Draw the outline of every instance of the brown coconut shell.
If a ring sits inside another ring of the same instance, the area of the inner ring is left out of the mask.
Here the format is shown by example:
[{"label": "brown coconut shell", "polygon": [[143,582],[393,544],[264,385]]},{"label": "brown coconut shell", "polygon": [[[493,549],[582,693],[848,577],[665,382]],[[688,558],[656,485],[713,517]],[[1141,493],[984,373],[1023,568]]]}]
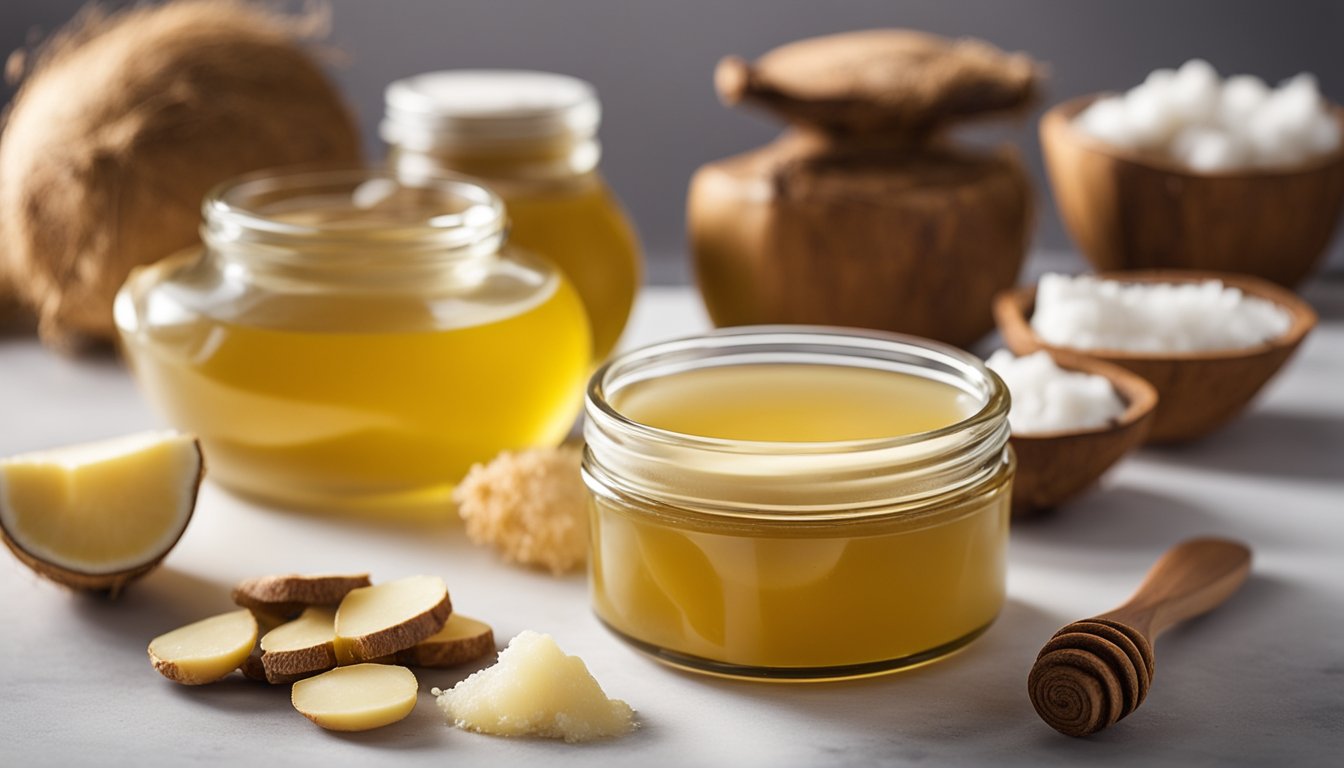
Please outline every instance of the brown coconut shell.
[{"label": "brown coconut shell", "polygon": [[208,190],[230,177],[265,168],[303,164],[355,165],[362,160],[356,124],[332,82],[299,39],[304,23],[237,0],[185,0],[164,5],[136,7],[111,16],[85,15],[48,43],[13,101],[0,143],[0,251],[23,299],[37,311],[43,341],[63,347],[82,339],[113,338],[112,299],[132,267],[149,263],[197,243],[201,201]]},{"label": "brown coconut shell", "polygon": [[13,540],[0,518],[0,539],[16,558],[40,576],[74,590],[102,593],[113,599],[117,598],[128,584],[148,574],[157,568],[172,550],[185,532],[193,517],[200,490],[206,471],[206,467],[199,440],[195,444],[200,463],[189,506],[175,537],[160,553],[140,565],[120,571],[107,573],[89,573],[75,570],[43,560],[23,548],[21,544]]},{"label": "brown coconut shell", "polygon": [[972,39],[954,40],[907,29],[872,29],[810,38],[775,48],[751,64],[735,56],[721,60],[714,78],[721,99],[731,106],[743,101],[765,108],[788,121],[837,134],[875,134],[923,136],[948,123],[986,114],[1021,111],[1037,99],[1040,70],[1026,54],[1008,54],[985,42]]}]

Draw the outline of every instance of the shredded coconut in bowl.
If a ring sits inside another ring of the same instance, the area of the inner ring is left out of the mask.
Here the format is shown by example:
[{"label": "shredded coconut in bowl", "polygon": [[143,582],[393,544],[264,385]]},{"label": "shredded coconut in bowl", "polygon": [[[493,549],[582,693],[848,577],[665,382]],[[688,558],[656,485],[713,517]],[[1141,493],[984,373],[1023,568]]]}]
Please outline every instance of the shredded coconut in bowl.
[{"label": "shredded coconut in bowl", "polygon": [[1085,275],[1073,277],[1049,273],[1039,280],[1031,326],[1043,341],[1056,346],[1085,350],[1099,349],[1164,354],[1234,350],[1258,346],[1286,334],[1292,324],[1289,313],[1271,301],[1251,296],[1218,280],[1171,283],[1131,283]]},{"label": "shredded coconut in bowl", "polygon": [[1125,404],[1108,380],[1098,375],[1066,370],[1058,366],[1048,352],[1042,351],[1016,358],[1009,350],[997,350],[987,361],[987,365],[1004,380],[1010,391],[1012,402],[1009,417],[1012,433],[1025,435],[1049,432],[1079,431],[1103,427],[1113,423],[1125,410]]}]

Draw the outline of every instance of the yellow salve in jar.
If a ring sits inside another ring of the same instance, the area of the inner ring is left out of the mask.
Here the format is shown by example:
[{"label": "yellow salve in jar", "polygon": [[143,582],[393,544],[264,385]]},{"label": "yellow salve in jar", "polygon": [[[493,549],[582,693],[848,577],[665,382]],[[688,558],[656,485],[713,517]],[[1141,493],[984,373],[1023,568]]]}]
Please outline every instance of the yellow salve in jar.
[{"label": "yellow salve in jar", "polygon": [[221,188],[205,202],[204,247],[134,272],[117,298],[115,313],[125,350],[143,390],[174,426],[200,436],[212,479],[236,491],[285,506],[401,516],[445,513],[452,488],[474,462],[487,460],[501,450],[559,443],[579,409],[590,358],[588,327],[580,301],[563,276],[544,262],[503,248],[503,206],[495,195],[474,183],[443,178],[412,185],[377,172],[351,171],[249,176]]},{"label": "yellow salve in jar", "polygon": [[670,664],[713,674],[786,680],[833,679],[877,674],[924,663],[964,646],[988,628],[1002,606],[1013,460],[1007,445],[1007,391],[1000,380],[971,355],[947,346],[909,337],[781,326],[733,329],[645,348],[620,357],[596,373],[588,391],[584,476],[592,495],[591,587],[594,611],[607,626],[639,648]]},{"label": "yellow salve in jar", "polygon": [[625,325],[640,281],[640,251],[634,229],[598,170],[600,105],[592,85],[576,78],[544,72],[501,70],[467,70],[428,73],[393,82],[386,90],[386,115],[380,131],[390,146],[389,168],[403,178],[418,179],[446,172],[465,173],[480,180],[504,199],[510,223],[510,243],[553,260],[576,287],[591,320],[594,359],[603,360],[616,344]]}]

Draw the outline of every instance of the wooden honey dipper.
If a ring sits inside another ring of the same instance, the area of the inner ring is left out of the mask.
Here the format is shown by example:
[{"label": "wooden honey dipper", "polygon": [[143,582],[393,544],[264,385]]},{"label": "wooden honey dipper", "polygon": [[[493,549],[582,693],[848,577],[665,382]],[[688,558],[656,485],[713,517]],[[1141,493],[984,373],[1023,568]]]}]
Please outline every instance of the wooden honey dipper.
[{"label": "wooden honey dipper", "polygon": [[1247,546],[1231,540],[1207,538],[1187,540],[1172,548],[1157,561],[1133,596],[1121,606],[1098,616],[1072,623],[1060,629],[1042,649],[1028,677],[1028,693],[1037,712],[1046,723],[1067,736],[1083,736],[1094,733],[1129,715],[1143,702],[1152,683],[1154,671],[1153,641],[1163,632],[1178,623],[1211,610],[1232,595],[1246,579],[1250,571],[1251,553]]}]

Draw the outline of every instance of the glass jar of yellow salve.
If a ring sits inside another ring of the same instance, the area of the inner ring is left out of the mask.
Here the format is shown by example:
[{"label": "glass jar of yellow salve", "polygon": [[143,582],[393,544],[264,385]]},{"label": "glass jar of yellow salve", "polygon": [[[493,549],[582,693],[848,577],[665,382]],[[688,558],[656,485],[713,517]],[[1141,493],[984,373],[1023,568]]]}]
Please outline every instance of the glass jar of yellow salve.
[{"label": "glass jar of yellow salve", "polygon": [[475,182],[443,178],[411,184],[383,172],[337,171],[253,175],[222,186],[204,202],[203,247],[134,272],[116,298],[115,317],[127,357],[142,388],[173,425],[200,436],[212,480],[241,493],[287,507],[413,517],[445,513],[453,486],[472,465],[506,449],[558,443],[565,437],[581,405],[584,382],[590,369],[590,338],[581,302],[564,276],[544,261],[505,248],[503,203]]},{"label": "glass jar of yellow salve", "polygon": [[386,112],[380,133],[390,146],[389,168],[402,177],[416,179],[448,171],[472,175],[502,196],[508,212],[511,243],[553,260],[569,278],[583,300],[590,319],[595,360],[604,360],[619,339],[632,305],[640,277],[640,251],[633,227],[598,171],[600,104],[591,84],[560,74],[511,70],[460,70],[428,73],[396,81],[386,89]]},{"label": "glass jar of yellow salve", "polygon": [[990,627],[1005,598],[1005,561],[1014,460],[1007,444],[1009,398],[1004,384],[977,359],[952,347],[911,337],[807,327],[741,327],[647,347],[616,358],[596,373],[588,389],[584,478],[592,497],[591,591],[595,613],[615,633],[662,661],[691,670],[727,676],[789,680],[842,679],[883,673],[932,661],[966,645]]}]

